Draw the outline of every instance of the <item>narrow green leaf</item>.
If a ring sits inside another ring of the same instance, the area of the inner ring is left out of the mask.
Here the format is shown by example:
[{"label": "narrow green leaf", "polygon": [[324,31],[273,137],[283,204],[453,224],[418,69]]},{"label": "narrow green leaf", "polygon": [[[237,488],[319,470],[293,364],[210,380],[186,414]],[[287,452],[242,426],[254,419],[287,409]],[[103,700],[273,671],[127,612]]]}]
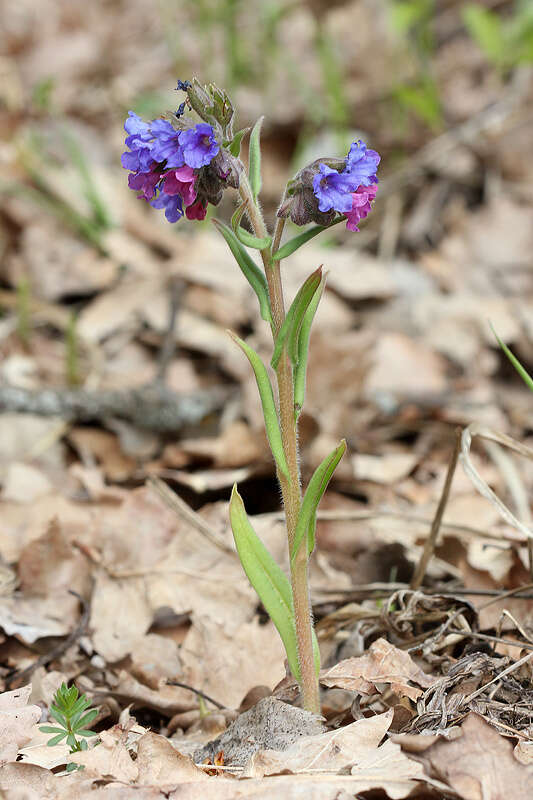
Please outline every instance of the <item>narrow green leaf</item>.
[{"label": "narrow green leaf", "polygon": [[61,733],[66,735],[66,732],[64,731],[60,728],[49,726],[40,726],[39,729],[41,732],[48,733],[52,733],[56,734]]},{"label": "narrow green leaf", "polygon": [[293,376],[294,386],[295,419],[297,420],[303,407],[305,396],[307,366],[310,334],[313,320],[319,303],[324,290],[326,279],[326,274],[323,274],[320,284],[312,298],[306,311],[301,326],[298,341],[298,362],[295,367]]},{"label": "narrow green leaf", "polygon": [[276,339],[271,364],[275,370],[278,365],[286,342],[289,356],[294,367],[298,362],[298,342],[300,329],[307,309],[322,280],[322,267],[320,267],[308,277],[298,292],[291,305]]},{"label": "narrow green leaf", "polygon": [[[92,709],[89,711],[76,722],[76,728],[84,729],[88,727],[93,720],[97,717],[98,713],[98,709]],[[74,724],[71,725],[74,727]]]},{"label": "narrow green leaf", "polygon": [[230,502],[230,521],[239,557],[244,570],[251,584],[257,593],[279,633],[284,645],[291,670],[296,679],[300,680],[300,671],[298,661],[292,594],[290,584],[288,579],[257,535],[247,516],[242,499],[234,485]]},{"label": "narrow green leaf", "polygon": [[293,238],[288,241],[280,248],[276,252],[273,256],[273,260],[277,261],[288,257],[308,241],[329,228],[337,224],[345,218],[341,216],[325,227],[320,225],[310,227],[302,233]]},{"label": "narrow green leaf", "polygon": [[496,333],[491,324],[491,327],[499,345],[505,354],[529,389],[533,391],[533,379],[517,358]]},{"label": "narrow green leaf", "polygon": [[239,241],[231,229],[226,225],[218,220],[214,219],[213,223],[217,229],[224,237],[242,272],[255,292],[259,302],[261,317],[272,326],[272,320],[267,282],[265,276]]},{"label": "narrow green leaf", "polygon": [[228,146],[230,152],[235,158],[239,157],[240,153],[241,146],[242,140],[246,134],[250,131],[251,127],[247,127],[238,131],[233,137],[231,141]]},{"label": "narrow green leaf", "polygon": [[[78,730],[76,731],[77,735],[85,737],[89,737],[96,736],[97,732],[89,730],[83,729],[82,730]],[[82,744],[83,746],[83,741]]]},{"label": "narrow green leaf", "polygon": [[272,240],[269,236],[263,238],[259,238],[255,236],[248,231],[242,228],[239,223],[247,208],[247,201],[239,206],[232,216],[231,223],[232,228],[235,234],[241,243],[255,249],[262,250],[270,247]]},{"label": "narrow green leaf", "polygon": [[47,743],[47,746],[52,747],[58,744],[67,736],[67,732],[65,731],[49,740]]},{"label": "narrow green leaf", "polygon": [[272,388],[266,368],[257,353],[247,344],[232,332],[228,330],[229,334],[247,356],[255,375],[262,406],[266,431],[271,450],[279,470],[289,479],[289,472],[284,451],[278,417]]},{"label": "narrow green leaf", "polygon": [[67,743],[71,748],[71,752],[74,752],[79,750],[78,743],[74,735],[75,734],[69,733],[67,737]]},{"label": "narrow green leaf", "polygon": [[254,199],[256,201],[261,189],[261,161],[260,138],[261,127],[264,117],[262,116],[257,121],[254,126],[250,135],[249,150],[249,169],[248,167],[250,185]]},{"label": "narrow green leaf", "polygon": [[304,538],[307,537],[309,556],[314,549],[315,539],[316,513],[318,506],[336,467],[346,450],[346,443],[344,438],[336,449],[324,459],[315,471],[309,483],[303,499],[297,523],[291,555],[291,562],[293,561]]},{"label": "narrow green leaf", "polygon": [[50,710],[50,714],[63,728],[68,728],[68,724],[65,715],[53,706],[51,706]]}]

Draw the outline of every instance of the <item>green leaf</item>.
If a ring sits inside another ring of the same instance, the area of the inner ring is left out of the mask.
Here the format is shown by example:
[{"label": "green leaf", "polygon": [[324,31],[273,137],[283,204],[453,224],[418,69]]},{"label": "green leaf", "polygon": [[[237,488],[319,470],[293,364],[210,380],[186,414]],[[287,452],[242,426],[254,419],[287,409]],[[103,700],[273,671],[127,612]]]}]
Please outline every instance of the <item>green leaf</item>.
[{"label": "green leaf", "polygon": [[232,338],[244,352],[250,362],[255,375],[262,406],[266,431],[271,450],[279,470],[289,479],[289,471],[284,451],[278,417],[272,388],[266,368],[257,353],[247,344],[232,332],[228,331]]},{"label": "green leaf", "polygon": [[66,735],[66,732],[64,731],[60,728],[49,726],[40,726],[39,729],[41,732],[48,733],[52,733],[56,734],[61,733]]},{"label": "green leaf", "polygon": [[298,661],[292,594],[288,579],[255,532],[246,514],[243,502],[234,484],[230,502],[230,521],[239,557],[244,570],[251,584],[257,593],[279,633],[285,647],[290,668],[296,679],[300,681],[300,671]]},{"label": "green leaf", "polygon": [[242,244],[260,250],[270,247],[272,240],[269,236],[263,238],[259,238],[255,236],[248,231],[242,228],[239,224],[241,219],[247,208],[247,201],[246,203],[241,204],[234,213],[231,220],[232,228],[237,237]]},{"label": "green leaf", "polygon": [[[96,736],[97,732],[85,729],[81,729],[83,730],[78,730],[76,731],[77,735],[85,737],[89,737]],[[83,741],[81,744],[82,744],[83,747]]]},{"label": "green leaf", "polygon": [[346,443],[344,439],[321,463],[315,471],[310,481],[304,496],[297,522],[291,554],[291,562],[293,561],[303,540],[307,536],[308,556],[312,553],[315,543],[316,512],[320,501],[324,493],[336,467],[346,450]]},{"label": "green leaf", "polygon": [[74,762],[69,762],[66,766],[66,772],[71,772],[76,771],[81,768],[82,765],[78,765]]},{"label": "green leaf", "polygon": [[68,728],[68,723],[65,715],[61,712],[56,707],[52,705],[50,709],[50,716],[54,718],[63,728]]},{"label": "green leaf", "polygon": [[271,363],[272,367],[276,369],[282,354],[286,342],[288,353],[294,367],[298,362],[298,342],[300,330],[305,314],[322,280],[322,267],[320,267],[307,278],[294,299],[277,336]]},{"label": "green leaf", "polygon": [[319,303],[324,290],[326,279],[326,274],[323,274],[320,284],[309,304],[304,316],[301,326],[298,341],[298,362],[294,369],[294,374],[293,376],[294,384],[295,419],[297,420],[303,406],[305,398],[306,378],[309,344],[310,334],[313,320]]},{"label": "green leaf", "polygon": [[214,219],[213,223],[217,229],[224,237],[241,270],[256,294],[260,307],[261,317],[271,325],[273,324],[272,320],[267,282],[265,276],[239,241],[231,229],[226,225],[218,220]]},{"label": "green leaf", "polygon": [[[78,720],[76,724],[76,728],[86,729],[91,723],[98,715],[98,709],[92,709],[86,713],[82,718]],[[71,725],[74,727],[74,724]]]},{"label": "green leaf", "polygon": [[344,216],[340,216],[328,225],[324,226],[319,225],[313,226],[307,229],[302,233],[291,239],[282,246],[273,256],[273,260],[277,261],[288,257],[308,241],[322,232],[344,220]]},{"label": "green leaf", "polygon": [[47,746],[52,747],[58,744],[67,736],[67,732],[65,731],[60,734],[56,736],[55,736],[47,742]]},{"label": "green leaf", "polygon": [[479,5],[471,4],[462,10],[462,16],[469,33],[490,60],[498,64],[505,61],[506,53],[505,40],[502,22],[497,14]]},{"label": "green leaf", "polygon": [[231,141],[228,146],[230,152],[235,158],[239,157],[240,153],[241,146],[242,140],[246,134],[250,131],[251,127],[247,127],[238,131],[233,137]]},{"label": "green leaf", "polygon": [[491,327],[499,345],[505,354],[529,389],[533,391],[533,379],[517,358],[496,333],[491,324]]},{"label": "green leaf", "polygon": [[249,169],[248,167],[250,185],[255,202],[261,190],[261,161],[260,138],[261,127],[264,117],[262,116],[257,121],[254,126],[250,135],[249,150]]}]

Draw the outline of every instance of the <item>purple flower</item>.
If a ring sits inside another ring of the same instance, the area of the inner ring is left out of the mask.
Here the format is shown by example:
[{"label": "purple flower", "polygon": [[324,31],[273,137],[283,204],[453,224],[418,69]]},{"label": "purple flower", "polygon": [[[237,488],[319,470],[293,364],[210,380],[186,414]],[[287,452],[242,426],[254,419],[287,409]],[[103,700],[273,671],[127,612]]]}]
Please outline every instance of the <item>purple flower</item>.
[{"label": "purple flower", "polygon": [[165,192],[161,190],[160,195],[149,202],[155,209],[164,209],[166,218],[170,223],[177,222],[183,215],[183,205],[180,195],[169,195]]},{"label": "purple flower", "polygon": [[346,170],[340,173],[336,170],[329,167],[323,163],[319,163],[319,172],[313,177],[313,189],[315,196],[319,201],[319,209],[322,213],[333,209],[341,213],[346,213],[350,211],[352,207],[352,202],[351,193],[357,189],[359,183],[354,181],[354,177]]},{"label": "purple flower", "polygon": [[380,162],[380,156],[376,151],[367,149],[366,144],[361,140],[353,142],[346,160],[346,164],[345,171],[354,176],[357,181],[357,185],[367,186],[378,182],[376,174],[377,168]]},{"label": "purple flower", "polygon": [[166,167],[171,167],[178,168],[184,165],[183,150],[180,139],[181,133],[173,128],[169,121],[161,119],[156,119],[151,124],[151,132],[154,140],[152,146],[152,156],[156,161],[161,162],[166,161]]},{"label": "purple flower", "polygon": [[363,141],[359,140],[353,142],[344,163],[344,167],[341,172],[328,166],[322,162],[318,162],[319,173],[315,173],[312,181],[314,195],[318,201],[318,210],[324,213],[334,211],[347,216],[347,229],[358,231],[357,223],[362,219],[367,216],[371,209],[371,202],[374,198],[377,190],[377,178],[376,173],[380,158],[379,154],[375,151],[367,149],[366,145]]},{"label": "purple flower", "polygon": [[371,212],[371,203],[374,199],[378,188],[377,184],[373,184],[367,187],[361,186],[352,195],[352,208],[346,215],[347,220],[346,229],[353,231],[359,231],[357,225],[360,220],[365,218]]},{"label": "purple flower", "polygon": [[161,173],[152,170],[147,172],[141,172],[131,173],[128,177],[128,184],[131,189],[142,192],[138,197],[144,197],[144,199],[149,200],[154,196],[157,185],[162,177]]},{"label": "purple flower", "polygon": [[199,123],[193,128],[185,131],[180,134],[180,144],[182,148],[184,163],[193,168],[197,169],[209,164],[219,151],[219,146],[215,138],[213,129],[208,123]]},{"label": "purple flower", "polygon": [[197,193],[195,189],[196,176],[191,167],[186,165],[176,170],[173,170],[167,173],[164,182],[163,189],[166,194],[171,195],[180,195],[186,206],[192,205],[196,198]]}]

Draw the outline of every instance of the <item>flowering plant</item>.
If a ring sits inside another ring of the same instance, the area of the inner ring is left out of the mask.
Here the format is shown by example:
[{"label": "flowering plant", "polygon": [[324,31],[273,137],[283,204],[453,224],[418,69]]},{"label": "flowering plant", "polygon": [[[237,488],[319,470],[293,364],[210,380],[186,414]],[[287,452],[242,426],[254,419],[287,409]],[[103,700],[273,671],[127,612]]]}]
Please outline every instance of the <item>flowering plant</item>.
[{"label": "flowering plant", "polygon": [[[344,220],[348,230],[357,231],[359,222],[368,215],[377,190],[379,155],[360,140],[353,142],[345,159],[321,158],[301,169],[287,185],[278,210],[273,235],[268,232],[258,200],[261,184],[260,118],[250,133],[247,171],[239,156],[242,140],[250,129],[233,132],[234,111],[227,94],[214,85],[202,87],[197,80],[178,82],[178,89],[187,93],[177,112],[147,123],[131,111],[125,124],[127,152],[122,155],[122,165],[130,171],[129,186],[156,208],[164,209],[167,220],[175,222],[182,217],[204,219],[208,204],[218,205],[226,188],[238,189],[240,201],[229,226],[215,219],[214,224],[225,239],[241,271],[257,295],[262,317],[271,327],[273,342],[271,365],[277,380],[278,398],[276,402],[269,374],[258,354],[234,334],[230,334],[247,357],[254,372],[262,406],[267,436],[274,459],[284,504],[290,560],[290,581],[254,531],[235,486],[230,500],[230,520],[238,553],[245,572],[282,637],[291,671],[301,686],[304,709],[320,712],[318,681],[320,658],[313,626],[308,584],[308,562],[315,545],[316,509],[347,446],[344,440],[317,467],[302,497],[299,467],[297,427],[304,400],[309,338],[313,319],[326,282],[320,267],[306,279],[287,311],[285,307],[280,262],[324,229]],[[281,246],[281,241],[287,217],[299,226],[316,223]],[[252,257],[250,249],[260,251],[263,271]],[[185,113],[185,108],[198,114],[199,123]],[[245,214],[252,232],[240,225]]]}]

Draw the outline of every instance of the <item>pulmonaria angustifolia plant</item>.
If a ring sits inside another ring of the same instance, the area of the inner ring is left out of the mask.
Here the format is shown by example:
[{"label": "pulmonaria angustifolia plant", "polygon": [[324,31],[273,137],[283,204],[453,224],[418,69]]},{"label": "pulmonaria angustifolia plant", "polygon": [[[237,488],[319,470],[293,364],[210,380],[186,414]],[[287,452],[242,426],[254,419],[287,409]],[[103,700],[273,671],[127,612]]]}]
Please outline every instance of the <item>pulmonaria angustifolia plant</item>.
[{"label": "pulmonaria angustifolia plant", "polygon": [[[178,82],[178,89],[186,94],[177,111],[146,123],[131,111],[125,124],[127,152],[122,155],[122,165],[130,171],[129,186],[156,208],[164,209],[167,220],[175,222],[185,215],[188,219],[204,219],[209,204],[217,206],[227,188],[238,189],[239,202],[229,226],[215,219],[214,224],[227,243],[236,262],[257,296],[262,317],[272,329],[273,351],[270,364],[277,383],[277,399],[267,368],[257,353],[234,334],[230,334],[247,357],[254,372],[262,406],[267,436],[273,455],[284,504],[290,562],[290,580],[256,534],[246,514],[243,502],[235,486],[230,500],[230,520],[238,553],[245,572],[282,637],[291,671],[300,685],[305,709],[320,712],[318,681],[320,658],[313,626],[308,583],[308,563],[315,546],[316,515],[319,502],[346,448],[344,440],[319,464],[303,494],[301,486],[298,447],[298,419],[304,403],[310,329],[326,282],[320,267],[305,280],[290,306],[286,309],[280,266],[281,261],[322,231],[343,220],[350,231],[357,231],[359,222],[368,215],[377,192],[379,155],[360,140],[353,142],[345,159],[323,157],[306,166],[288,182],[279,206],[273,233],[268,232],[258,199],[261,188],[260,118],[253,128],[233,131],[234,109],[226,93],[214,85],[202,86],[195,80]],[[303,232],[281,244],[287,218],[299,226],[307,226]],[[250,132],[247,170],[240,158],[241,142]],[[263,269],[258,266],[250,251],[259,250]],[[246,216],[250,230],[240,225]]]}]

